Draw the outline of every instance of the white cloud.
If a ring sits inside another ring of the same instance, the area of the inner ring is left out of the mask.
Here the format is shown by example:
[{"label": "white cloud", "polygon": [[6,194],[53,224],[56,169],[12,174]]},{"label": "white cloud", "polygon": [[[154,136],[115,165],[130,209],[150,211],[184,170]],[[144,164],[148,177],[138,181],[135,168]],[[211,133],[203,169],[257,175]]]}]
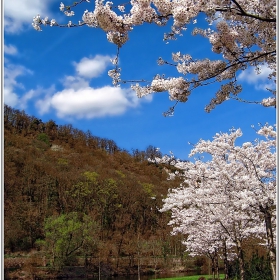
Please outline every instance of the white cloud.
[{"label": "white cloud", "polygon": [[[46,114],[49,110],[54,109],[58,117],[70,119],[68,118],[88,119],[109,116],[114,116],[123,114],[130,108],[134,108],[140,105],[140,101],[131,89],[124,89],[120,87],[115,87],[107,85],[99,88],[90,87],[89,83],[90,79],[97,77],[103,74],[111,63],[112,56],[97,55],[94,57],[84,57],[78,62],[73,62],[76,72],[76,76],[65,76],[61,81],[64,87],[64,89],[53,94],[48,94],[44,99],[36,101],[36,106],[41,114]],[[148,98],[141,101],[151,101],[151,98]]]},{"label": "white cloud", "polygon": [[12,87],[4,87],[4,103],[9,106],[14,107],[19,103],[19,99],[18,95],[14,92]]},{"label": "white cloud", "polygon": [[[37,87],[35,90],[33,89],[30,90],[23,95],[20,99],[20,108],[24,109],[25,108],[27,107],[27,103],[32,100],[36,99],[38,97],[43,95],[45,96],[49,96],[55,92],[55,88],[54,85],[53,85],[46,89],[45,89],[41,87]],[[45,105],[47,104],[42,104],[42,108],[46,107],[46,111],[49,108]]]},{"label": "white cloud", "polygon": [[[106,69],[110,62],[111,56],[104,56],[98,55],[93,58],[83,58],[80,62],[75,64],[76,75],[70,76],[65,76],[61,81],[64,89],[57,91],[54,86],[46,89],[39,87],[24,92],[24,86],[17,81],[17,77],[26,74],[32,74],[32,71],[20,65],[14,65],[6,63],[4,79],[4,102],[8,105],[15,107],[25,108],[28,102],[34,102],[37,109],[40,114],[45,114],[52,110],[54,110],[58,117],[69,119],[75,118],[80,119],[87,119],[111,116],[115,116],[123,114],[129,109],[138,107],[142,101],[147,102],[152,101],[151,97],[139,99],[134,92],[129,88],[114,87],[107,85],[98,88],[90,87],[90,79],[101,75]],[[14,90],[21,87],[21,96]]]},{"label": "white cloud", "polygon": [[113,59],[113,57],[108,56],[96,55],[95,57],[91,58],[89,58],[85,57],[81,59],[79,63],[73,62],[75,63],[73,63],[76,69],[77,74],[80,76],[88,78],[94,78],[99,76],[104,73],[106,69],[111,63],[111,59]]},{"label": "white cloud", "polygon": [[55,93],[55,88],[53,84],[50,88],[46,89],[40,89],[41,91],[41,95],[45,94],[43,99],[37,99],[37,101],[35,101],[35,106],[39,109],[39,113],[42,115],[47,113],[50,109],[51,103],[51,98],[54,93]]},{"label": "white cloud", "polygon": [[4,103],[10,106],[16,106],[20,104],[20,98],[16,92],[15,91],[16,88],[24,89],[24,85],[20,83],[17,81],[17,77],[28,74],[34,73],[25,67],[20,65],[7,64],[4,68]]},{"label": "white cloud", "polygon": [[63,118],[67,118],[72,117],[80,119],[85,118],[89,119],[92,118],[108,116],[114,116],[122,114],[129,108],[135,107],[139,105],[139,101],[134,92],[129,89],[123,89],[119,87],[105,86],[101,88],[96,88],[86,87],[75,90],[72,88],[65,89],[50,96],[41,101],[37,102],[37,107],[41,113],[46,113],[46,108],[50,109],[51,108],[55,109],[58,117]]},{"label": "white cloud", "polygon": [[[21,65],[6,64],[4,68],[4,103],[12,107],[17,107],[23,109],[27,108],[27,103],[37,98],[42,95],[48,95],[53,94],[55,91],[54,85],[47,89],[41,88],[43,87],[38,87],[35,89],[28,90],[27,92],[24,92],[25,88],[23,84],[18,82],[17,79],[19,77],[27,74],[32,75],[33,73],[32,71]],[[22,93],[20,95],[17,89],[20,89]]]},{"label": "white cloud", "polygon": [[5,0],[4,3],[4,27],[6,32],[11,33],[17,33],[21,31],[26,26],[32,27],[31,22],[32,24],[33,17],[40,13],[43,17],[47,16],[51,16],[48,6],[55,0],[48,1],[36,0]]},{"label": "white cloud", "polygon": [[10,44],[11,45],[4,45],[4,54],[12,55],[16,55],[18,52],[17,48],[14,46]]},{"label": "white cloud", "polygon": [[77,76],[67,76],[62,80],[61,81],[65,88],[72,88],[76,90],[77,89],[84,88],[89,86],[89,81],[81,77]]},{"label": "white cloud", "polygon": [[275,85],[272,81],[268,79],[269,74],[273,72],[272,71],[267,65],[263,65],[262,67],[261,65],[260,73],[257,73],[254,67],[247,68],[247,69],[241,72],[238,76],[238,80],[245,82],[249,84],[254,85],[256,90],[266,90],[266,88],[270,88],[271,89],[275,87]]},{"label": "white cloud", "polygon": [[8,86],[24,88],[24,86],[20,83],[17,82],[16,79],[19,76],[27,74],[32,74],[33,72],[25,67],[21,65],[19,65],[7,64],[4,68],[4,86]]}]

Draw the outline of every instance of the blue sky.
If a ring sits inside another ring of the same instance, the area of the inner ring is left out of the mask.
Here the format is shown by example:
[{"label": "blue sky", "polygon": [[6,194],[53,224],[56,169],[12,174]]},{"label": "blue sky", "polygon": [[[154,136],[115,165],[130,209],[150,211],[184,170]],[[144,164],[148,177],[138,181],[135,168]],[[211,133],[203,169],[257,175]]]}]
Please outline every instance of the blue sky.
[{"label": "blue sky", "polygon": [[[169,100],[167,93],[158,93],[142,99],[138,99],[128,83],[119,87],[113,87],[111,79],[107,75],[108,70],[113,69],[110,59],[116,56],[116,47],[107,41],[105,33],[98,29],[86,27],[73,28],[44,27],[42,32],[35,31],[31,25],[33,17],[39,13],[42,17],[55,18],[59,23],[76,22],[81,19],[84,10],[92,10],[95,2],[79,5],[75,17],[68,18],[58,9],[61,1],[51,0],[46,1],[36,0],[15,0],[4,2],[4,103],[46,121],[53,119],[59,125],[71,123],[74,127],[85,131],[90,130],[93,135],[114,140],[119,147],[127,150],[136,149],[144,150],[149,145],[158,146],[164,155],[171,151],[180,159],[187,159],[191,147],[187,142],[196,143],[200,139],[210,139],[218,132],[226,132],[232,127],[241,128],[244,134],[243,141],[255,140],[256,134],[250,126],[268,122],[273,125],[276,121],[276,112],[274,108],[265,108],[259,105],[245,104],[230,100],[219,106],[210,113],[205,113],[204,108],[214,95],[219,85],[212,85],[195,90],[187,102],[178,104],[173,117],[164,117],[163,113],[175,104]],[[187,31],[175,41],[171,41],[167,45],[163,40],[163,35],[171,26],[159,27],[147,24],[135,28],[130,35],[130,39],[120,50],[120,66],[122,70],[122,79],[126,80],[143,79],[150,80],[157,74],[163,74],[167,76],[178,76],[172,66],[157,66],[158,57],[171,61],[172,52],[190,53],[194,58],[215,58],[206,39],[190,36],[191,30],[196,26],[206,26],[202,15],[196,25],[190,25]],[[257,76],[251,68],[239,75],[243,88],[240,98],[260,101],[268,95],[264,89],[267,83],[265,76],[267,69],[263,68],[263,73]],[[65,0],[64,5],[71,4],[72,1]],[[119,4],[123,1],[114,1]]]}]

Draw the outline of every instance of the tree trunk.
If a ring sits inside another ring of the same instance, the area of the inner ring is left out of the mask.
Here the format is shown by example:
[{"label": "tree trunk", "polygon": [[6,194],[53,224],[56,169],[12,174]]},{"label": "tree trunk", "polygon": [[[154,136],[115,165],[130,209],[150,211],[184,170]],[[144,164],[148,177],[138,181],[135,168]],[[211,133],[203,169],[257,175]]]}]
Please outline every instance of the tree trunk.
[{"label": "tree trunk", "polygon": [[101,265],[100,256],[99,254],[98,261],[98,265],[99,263],[98,268],[98,279],[101,280]]},{"label": "tree trunk", "polygon": [[245,280],[245,275],[244,260],[243,251],[241,245],[241,241],[238,239],[236,243],[237,247],[237,252],[239,264],[240,274],[240,280]]},{"label": "tree trunk", "polygon": [[216,279],[215,276],[215,257],[211,255],[210,257],[211,261],[211,267],[212,275],[212,279]]},{"label": "tree trunk", "polygon": [[142,279],[141,278],[140,269],[140,261],[139,250],[138,253],[138,280]]},{"label": "tree trunk", "polygon": [[217,279],[219,279],[219,267],[218,256],[217,251],[215,251],[214,258],[215,272],[215,276],[216,274]]},{"label": "tree trunk", "polygon": [[118,246],[118,249],[117,262],[116,266],[118,269],[119,265],[119,261],[121,253],[122,246],[125,232],[125,229],[123,229],[121,235],[121,239]]},{"label": "tree trunk", "polygon": [[271,218],[271,214],[269,209],[267,205],[265,208],[262,206],[260,206],[260,211],[264,214],[266,230],[267,237],[267,241],[269,253],[270,263],[272,272],[273,280],[276,280],[276,249],[274,243],[273,232]]},{"label": "tree trunk", "polygon": [[226,240],[224,240],[223,243],[223,254],[224,268],[224,272],[225,276],[224,279],[227,280],[229,279],[228,272],[229,265],[227,255],[227,251]]},{"label": "tree trunk", "polygon": [[140,264],[141,266],[140,259],[140,244],[139,240],[140,238],[140,234],[138,231],[137,240],[137,247],[138,263],[138,280],[142,279],[141,278],[140,271]]}]

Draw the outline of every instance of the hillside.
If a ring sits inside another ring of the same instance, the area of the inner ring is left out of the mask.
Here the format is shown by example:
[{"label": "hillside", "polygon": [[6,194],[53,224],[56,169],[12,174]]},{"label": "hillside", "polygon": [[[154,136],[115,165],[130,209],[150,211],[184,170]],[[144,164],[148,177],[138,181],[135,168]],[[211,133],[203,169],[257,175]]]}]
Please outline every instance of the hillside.
[{"label": "hillside", "polygon": [[[23,269],[34,272],[39,267],[48,268],[58,272],[65,266],[79,265],[87,269],[87,273],[102,273],[107,274],[122,273],[135,273],[143,269],[157,269],[167,265],[174,258],[183,257],[183,249],[180,236],[170,236],[170,229],[167,225],[169,219],[168,214],[158,212],[162,205],[162,198],[166,196],[168,188],[178,186],[180,181],[168,181],[165,167],[149,163],[146,158],[155,156],[158,152],[151,145],[144,151],[134,150],[130,153],[118,147],[113,140],[104,139],[74,128],[70,125],[59,126],[52,120],[45,123],[39,119],[5,105],[4,112],[4,243],[6,276],[13,271],[19,271]],[[11,262],[10,256],[33,256],[26,261]]]}]

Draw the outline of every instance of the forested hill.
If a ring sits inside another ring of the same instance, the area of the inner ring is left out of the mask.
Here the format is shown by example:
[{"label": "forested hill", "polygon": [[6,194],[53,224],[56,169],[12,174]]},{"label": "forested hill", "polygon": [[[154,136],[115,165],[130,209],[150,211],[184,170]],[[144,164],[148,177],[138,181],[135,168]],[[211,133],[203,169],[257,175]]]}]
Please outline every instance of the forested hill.
[{"label": "forested hill", "polygon": [[[179,182],[175,180],[169,181],[164,166],[158,166],[148,162],[147,158],[155,155],[156,149],[150,146],[146,151],[134,150],[131,154],[117,147],[114,141],[93,136],[90,132],[84,132],[69,125],[58,126],[54,121],[43,122],[35,117],[29,115],[5,105],[4,110],[4,215],[5,253],[11,253],[19,251],[41,250],[47,259],[50,265],[62,265],[71,263],[71,259],[76,256],[88,256],[101,258],[105,260],[109,257],[118,260],[123,257],[130,258],[130,265],[134,266],[133,257],[140,253],[146,256],[158,256],[163,257],[174,252],[179,253],[180,237],[170,237],[170,229],[167,225],[169,219],[168,214],[158,212],[162,205],[162,198],[166,196],[168,188],[178,186]],[[74,226],[75,230],[69,230],[69,220]],[[115,268],[119,265],[115,263]]]}]

